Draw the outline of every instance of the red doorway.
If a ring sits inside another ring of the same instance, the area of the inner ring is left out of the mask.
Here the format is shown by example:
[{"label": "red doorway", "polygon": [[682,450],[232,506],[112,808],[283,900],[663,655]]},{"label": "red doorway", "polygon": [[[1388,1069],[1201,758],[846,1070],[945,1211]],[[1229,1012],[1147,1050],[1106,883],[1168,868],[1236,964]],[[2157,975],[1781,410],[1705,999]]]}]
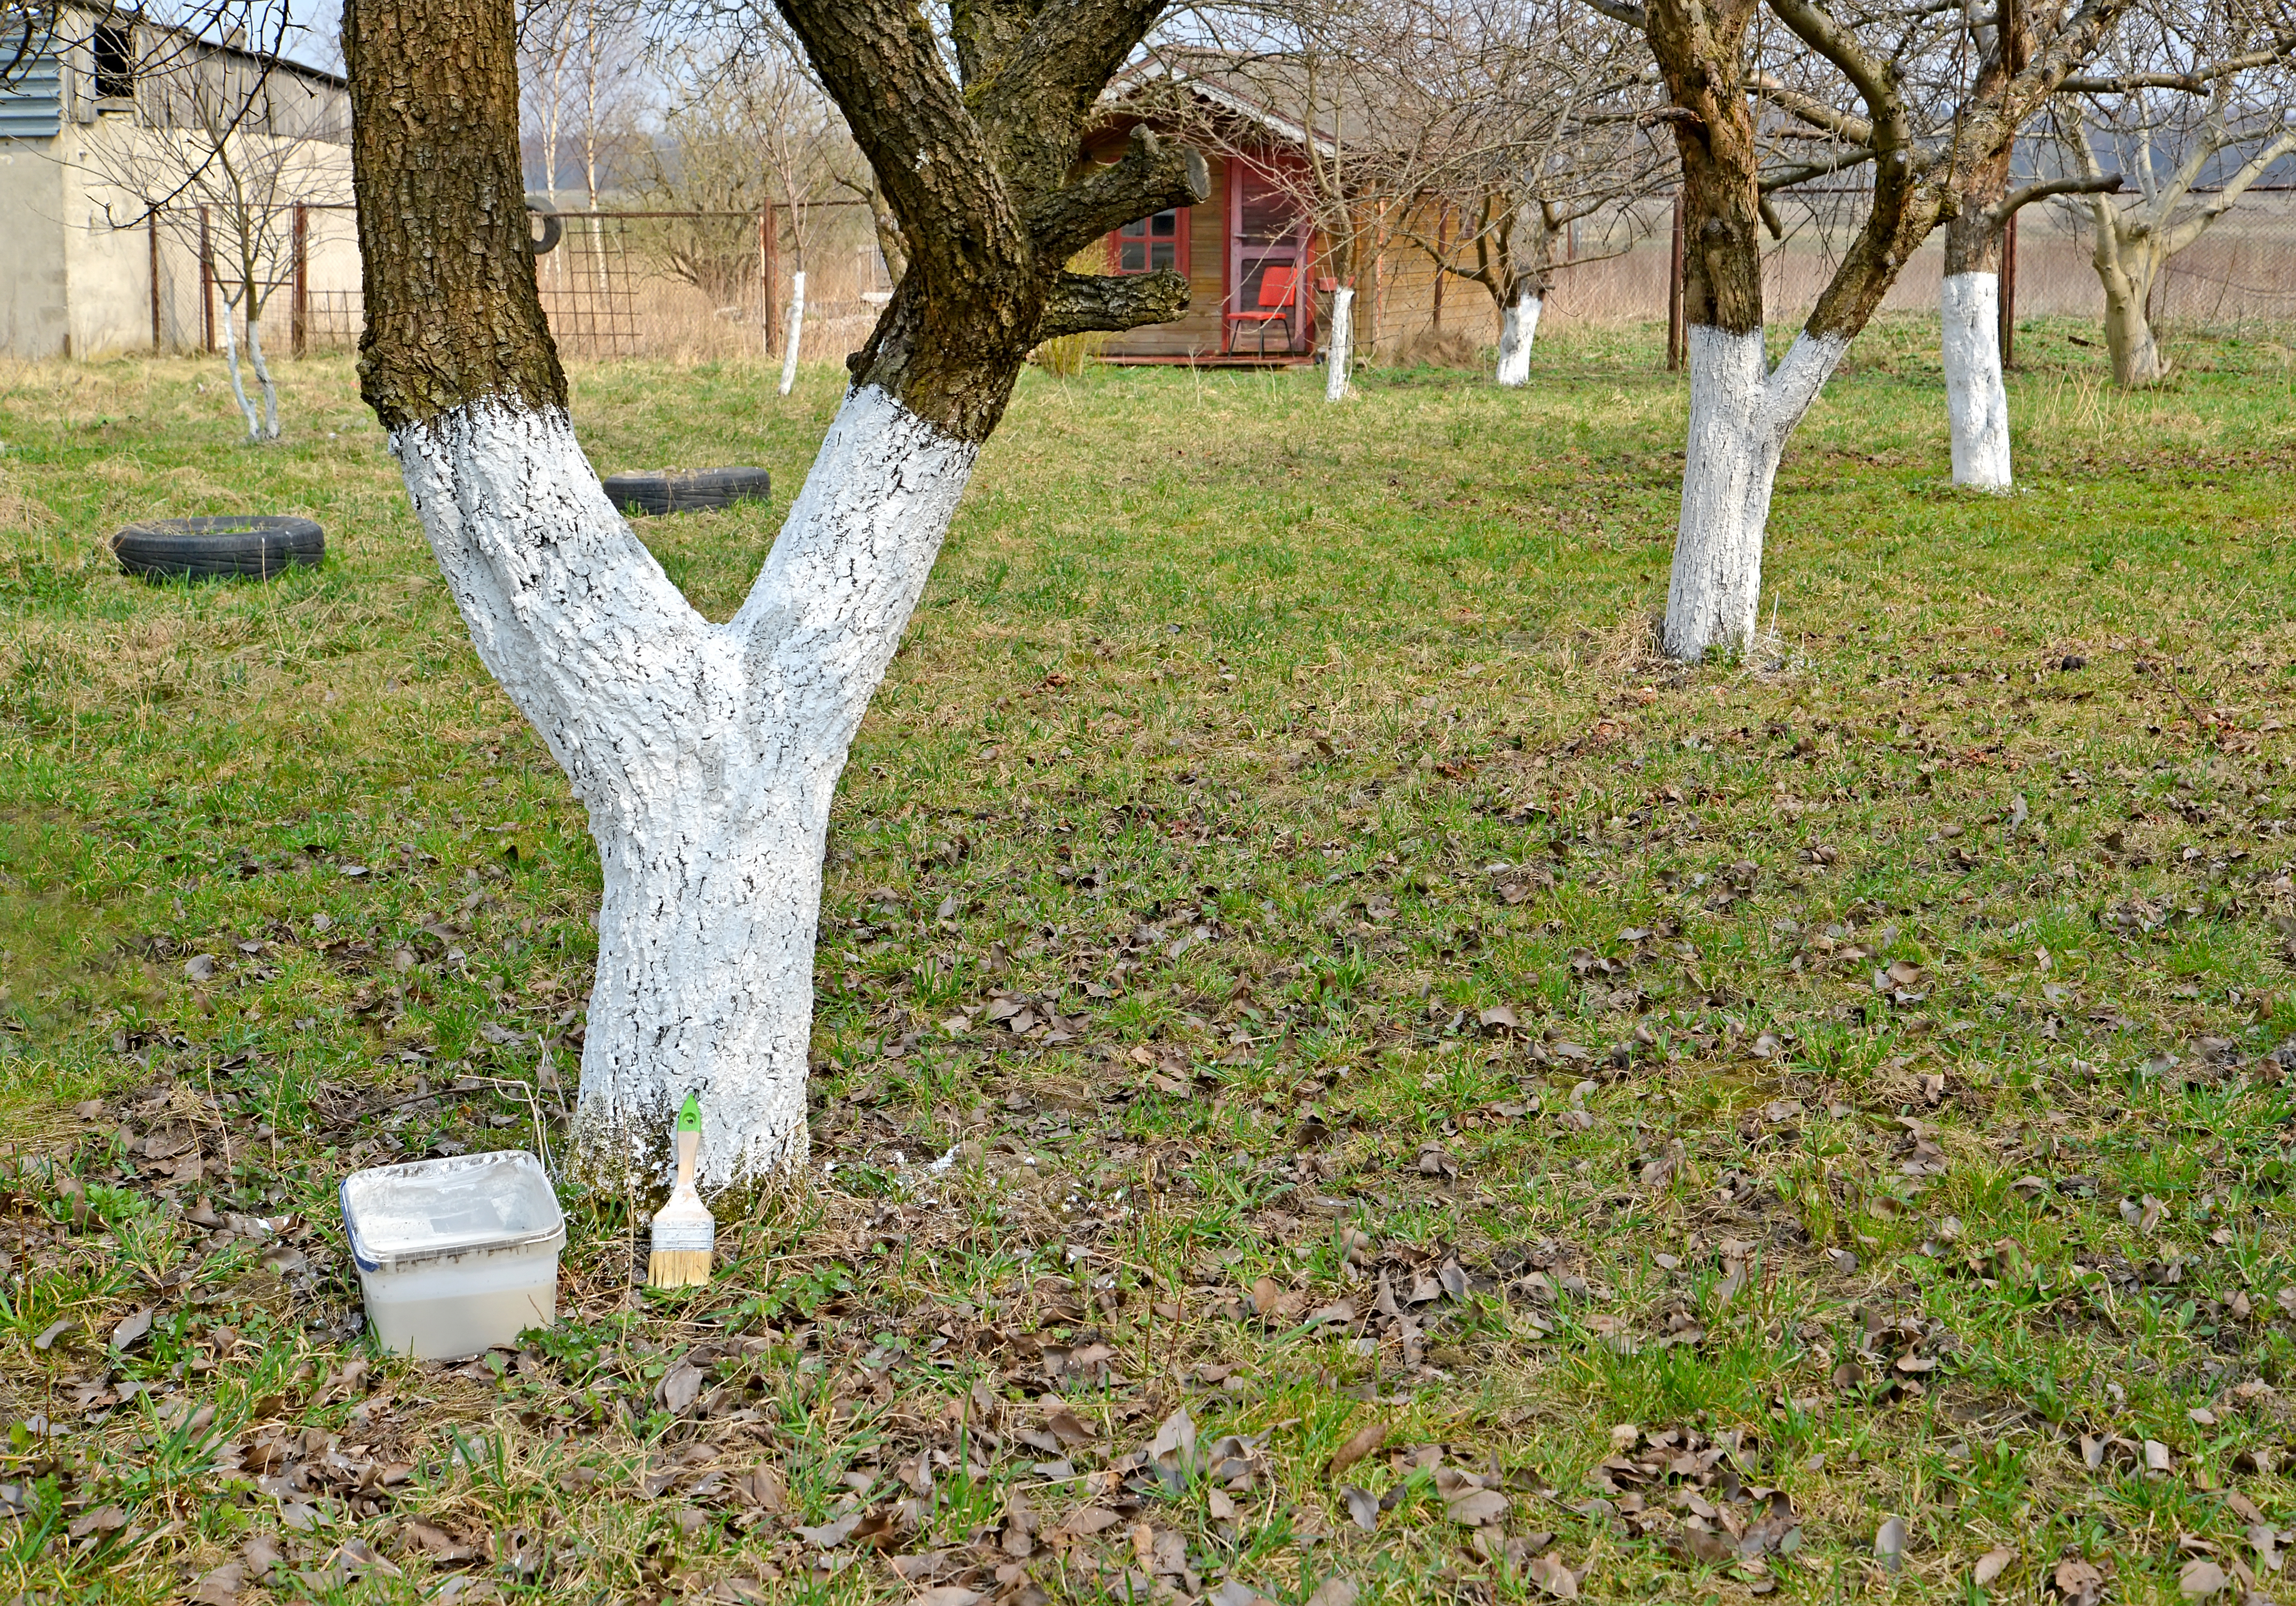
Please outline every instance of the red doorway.
[{"label": "red doorway", "polygon": [[[1313,349],[1313,302],[1306,289],[1310,228],[1297,199],[1297,186],[1304,177],[1239,155],[1228,160],[1226,190],[1227,233],[1226,294],[1223,313],[1222,351],[1258,350],[1265,335],[1268,350],[1298,354]],[[1279,310],[1285,315],[1275,328],[1263,328],[1267,315]]]}]

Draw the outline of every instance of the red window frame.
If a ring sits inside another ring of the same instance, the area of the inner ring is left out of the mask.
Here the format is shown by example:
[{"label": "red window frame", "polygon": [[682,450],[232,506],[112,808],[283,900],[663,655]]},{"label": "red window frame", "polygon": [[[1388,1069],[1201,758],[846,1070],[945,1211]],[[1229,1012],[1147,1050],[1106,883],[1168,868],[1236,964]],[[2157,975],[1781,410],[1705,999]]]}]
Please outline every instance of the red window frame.
[{"label": "red window frame", "polygon": [[[1189,272],[1191,207],[1179,207],[1135,220],[1107,235],[1108,271],[1116,275],[1135,275],[1159,270],[1155,264],[1156,248],[1169,242],[1173,249],[1171,268],[1185,276]],[[1168,237],[1153,233],[1154,223],[1168,215],[1173,218],[1173,232]],[[1125,246],[1137,246],[1140,266],[1125,266]]]}]

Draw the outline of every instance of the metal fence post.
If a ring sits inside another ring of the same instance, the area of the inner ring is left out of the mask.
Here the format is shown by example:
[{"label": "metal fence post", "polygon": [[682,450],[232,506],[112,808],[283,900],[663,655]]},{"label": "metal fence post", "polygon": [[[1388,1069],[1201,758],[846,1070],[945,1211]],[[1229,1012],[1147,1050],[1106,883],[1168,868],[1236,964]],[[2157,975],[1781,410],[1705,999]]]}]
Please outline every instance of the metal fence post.
[{"label": "metal fence post", "polygon": [[213,301],[214,268],[211,248],[209,208],[203,206],[200,209],[199,248],[203,349],[212,355],[216,349],[216,336]]},{"label": "metal fence post", "polygon": [[1673,201],[1668,300],[1668,337],[1667,366],[1669,372],[1680,372],[1685,362],[1686,332],[1685,328],[1685,193],[1678,189]]},{"label": "metal fence post", "polygon": [[2013,366],[2013,338],[2015,317],[2017,248],[2017,217],[2013,211],[2005,225],[2002,266],[1999,280],[1997,343],[2001,365],[2005,370]]},{"label": "metal fence post", "polygon": [[291,348],[293,357],[299,358],[306,355],[308,316],[308,208],[299,202],[293,207],[291,230]]},{"label": "metal fence post", "polygon": [[152,352],[157,355],[162,351],[162,324],[160,279],[160,256],[156,209],[148,219],[148,241],[150,279],[150,314]]}]

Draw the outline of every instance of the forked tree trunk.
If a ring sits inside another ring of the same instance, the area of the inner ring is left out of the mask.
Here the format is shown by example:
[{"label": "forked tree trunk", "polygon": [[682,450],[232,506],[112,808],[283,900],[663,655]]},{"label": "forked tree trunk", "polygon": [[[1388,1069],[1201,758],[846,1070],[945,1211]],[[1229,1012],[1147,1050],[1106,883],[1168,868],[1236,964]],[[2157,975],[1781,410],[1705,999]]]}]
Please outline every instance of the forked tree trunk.
[{"label": "forked tree trunk", "polygon": [[2013,483],[2006,397],[1999,346],[1999,272],[2004,238],[1990,209],[2001,200],[1997,183],[1989,191],[1964,195],[1961,211],[1947,223],[1947,258],[1940,294],[1941,352],[1950,428],[1952,476],[1956,484],[1987,489],[2007,489]]},{"label": "forked tree trunk", "polygon": [[1764,535],[1773,488],[1784,443],[1846,350],[1847,340],[1803,332],[1774,373],[1767,366],[1763,332],[1734,332],[1705,324],[1687,331],[1692,402],[1682,501],[1662,640],[1663,650],[1677,660],[1694,660],[1713,651],[1742,651],[1752,645],[1758,631]]},{"label": "forked tree trunk", "polygon": [[800,269],[793,272],[791,277],[791,299],[789,306],[785,338],[785,351],[778,390],[779,395],[787,397],[792,390],[802,336],[805,310],[806,274]]},{"label": "forked tree trunk", "polygon": [[259,332],[260,308],[251,305],[248,320],[248,345],[250,365],[256,375],[262,401],[263,419],[263,438],[267,440],[277,440],[279,434],[277,391],[261,349]]},{"label": "forked tree trunk", "polygon": [[348,0],[342,27],[354,106],[353,155],[368,320],[361,348],[363,392],[389,430],[413,501],[482,660],[543,737],[587,808],[603,872],[597,968],[586,1027],[572,1164],[605,1185],[656,1184],[665,1173],[671,1116],[690,1092],[704,1112],[700,1177],[710,1191],[761,1184],[804,1160],[813,950],[830,803],[853,735],[923,587],[980,447],[1001,415],[1028,350],[1045,338],[1165,321],[1185,308],[1187,283],[1178,274],[1086,279],[1061,271],[1074,251],[1126,221],[1208,195],[1203,162],[1141,130],[1123,162],[1078,176],[1082,120],[1147,23],[1129,11],[1011,33],[1013,13],[994,6],[949,13],[964,82],[996,74],[995,121],[983,123],[903,0],[781,0],[919,248],[854,371],[849,390],[754,588],[734,620],[715,627],[697,615],[608,502],[573,436],[562,372],[539,307],[521,192],[511,0]]},{"label": "forked tree trunk", "polygon": [[1326,342],[1326,373],[1325,399],[1332,403],[1344,399],[1349,391],[1352,337],[1352,314],[1355,291],[1344,284],[1334,291],[1331,312],[1331,327]]},{"label": "forked tree trunk", "polygon": [[[2017,30],[2004,30],[1960,107],[1954,144],[1924,154],[1915,139],[1895,62],[1868,46],[1893,48],[1880,20],[1846,20],[1816,0],[1767,0],[1769,11],[1857,88],[1863,112],[1849,113],[1752,78],[1750,30],[1762,0],[1591,0],[1598,8],[1633,22],[1644,32],[1677,116],[1669,119],[1683,164],[1684,307],[1692,370],[1691,416],[1681,514],[1662,638],[1668,654],[1684,661],[1751,643],[1757,627],[1764,528],[1782,446],[1923,240],[1948,209],[1946,198],[1974,183],[1976,168],[2005,165],[2016,135],[2073,67],[2088,58],[2127,0],[2086,0],[2030,63],[2022,62]],[[1831,135],[1853,139],[1872,155],[1871,207],[1786,357],[1772,373],[1764,362],[1760,247],[1763,147],[1751,104],[1757,93]]]},{"label": "forked tree trunk", "polygon": [[[2102,193],[2091,199],[2093,260],[2106,300],[2104,331],[2117,382],[2127,389],[2153,385],[2166,379],[2173,365],[2162,355],[2148,311],[2149,298],[2158,277],[2172,257],[2196,242],[2237,201],[2296,148],[2296,127],[2284,128],[2251,148],[2234,170],[2220,174],[2205,203],[2189,207],[2194,185],[2240,137],[2230,131],[2218,97],[2167,180],[2150,186],[2139,204],[2124,211]],[[2094,179],[2100,172],[2085,124],[2070,143],[2084,172]],[[2231,79],[2218,77],[2217,96],[2221,97]]]},{"label": "forked tree trunk", "polygon": [[1532,284],[1527,283],[1520,287],[1513,301],[1503,308],[1496,375],[1497,384],[1505,387],[1520,387],[1528,383],[1530,357],[1543,300]]},{"label": "forked tree trunk", "polygon": [[1489,231],[1478,239],[1479,265],[1485,283],[1500,304],[1501,327],[1495,380],[1503,387],[1519,387],[1528,383],[1529,362],[1545,291],[1552,279],[1554,229],[1544,203],[1533,199],[1515,206],[1493,242]]},{"label": "forked tree trunk", "polygon": [[248,444],[259,444],[261,437],[258,414],[248,396],[242,374],[236,335],[237,304],[226,299],[222,325],[227,371],[231,389],[246,427]]},{"label": "forked tree trunk", "polygon": [[708,1089],[703,1106],[712,1178],[767,1174],[803,1156],[813,954],[829,807],[850,741],[918,600],[978,448],[905,411],[879,387],[849,393],[749,599],[730,624],[712,627],[695,614],[603,494],[563,413],[481,402],[393,433],[411,496],[485,664],[538,727],[587,809],[603,873],[596,972],[586,1028],[578,1135],[591,1168],[612,1176],[644,1171],[657,1161],[661,1113],[693,1089]]}]

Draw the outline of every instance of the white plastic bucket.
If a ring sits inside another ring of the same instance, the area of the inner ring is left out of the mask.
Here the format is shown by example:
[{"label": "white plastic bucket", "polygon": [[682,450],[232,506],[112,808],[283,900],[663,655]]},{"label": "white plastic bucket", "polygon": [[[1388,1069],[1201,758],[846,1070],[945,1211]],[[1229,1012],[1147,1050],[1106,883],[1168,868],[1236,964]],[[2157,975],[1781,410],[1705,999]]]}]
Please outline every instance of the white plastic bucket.
[{"label": "white plastic bucket", "polygon": [[531,1152],[511,1151],[430,1159],[357,1172],[343,1179],[340,1195],[349,1245],[363,1283],[366,1315],[382,1348],[422,1358],[463,1358],[516,1343],[520,1332],[554,1321],[557,1258],[566,1239],[563,1217],[547,1176]]}]

